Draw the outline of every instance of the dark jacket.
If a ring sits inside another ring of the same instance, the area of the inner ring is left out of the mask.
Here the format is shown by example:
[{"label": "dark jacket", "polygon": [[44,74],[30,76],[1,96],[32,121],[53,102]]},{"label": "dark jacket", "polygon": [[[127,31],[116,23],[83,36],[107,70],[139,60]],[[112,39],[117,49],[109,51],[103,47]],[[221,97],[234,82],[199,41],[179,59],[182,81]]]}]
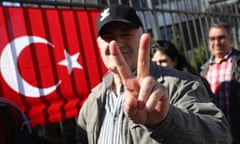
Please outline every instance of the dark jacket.
[{"label": "dark jacket", "polygon": [[[232,135],[235,142],[233,143],[236,144],[240,144],[240,51],[239,51],[235,49],[231,49],[233,50],[232,53],[233,58],[232,59],[232,78],[230,82],[230,97],[229,95],[230,109],[231,112],[230,117],[230,122]],[[209,62],[208,60],[201,68],[201,76],[205,77],[209,66]]]}]

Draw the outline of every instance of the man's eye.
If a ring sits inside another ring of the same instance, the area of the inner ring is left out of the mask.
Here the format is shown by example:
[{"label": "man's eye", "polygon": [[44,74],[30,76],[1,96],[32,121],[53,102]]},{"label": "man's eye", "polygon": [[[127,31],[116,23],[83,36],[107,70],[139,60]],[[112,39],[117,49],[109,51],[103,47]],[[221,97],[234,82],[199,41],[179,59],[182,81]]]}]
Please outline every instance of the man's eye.
[{"label": "man's eye", "polygon": [[211,41],[220,40],[226,39],[226,36],[225,35],[221,35],[219,36],[213,37],[209,37],[210,42]]},{"label": "man's eye", "polygon": [[131,36],[131,33],[125,33],[121,34],[122,36],[126,37]]},{"label": "man's eye", "polygon": [[112,40],[112,36],[108,35],[104,35],[103,37],[102,35],[102,39],[104,39],[106,41],[111,41]]}]

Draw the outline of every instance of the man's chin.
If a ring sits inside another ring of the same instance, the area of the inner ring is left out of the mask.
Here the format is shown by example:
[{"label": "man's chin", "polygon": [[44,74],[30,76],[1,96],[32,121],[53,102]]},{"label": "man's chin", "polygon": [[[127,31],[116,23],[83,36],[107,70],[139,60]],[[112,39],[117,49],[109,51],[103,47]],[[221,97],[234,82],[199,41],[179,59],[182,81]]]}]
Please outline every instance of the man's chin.
[{"label": "man's chin", "polygon": [[220,51],[218,51],[214,54],[219,55],[225,55],[227,53],[224,51],[218,50]]}]

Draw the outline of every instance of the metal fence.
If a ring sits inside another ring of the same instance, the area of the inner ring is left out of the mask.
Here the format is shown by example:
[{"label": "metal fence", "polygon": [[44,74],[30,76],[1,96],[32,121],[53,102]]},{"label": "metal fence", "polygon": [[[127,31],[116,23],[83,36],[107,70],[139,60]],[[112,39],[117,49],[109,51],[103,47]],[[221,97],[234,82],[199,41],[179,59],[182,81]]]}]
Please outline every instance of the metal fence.
[{"label": "metal fence", "polygon": [[25,7],[29,6],[40,7],[53,7],[84,8],[102,8],[107,5],[115,3],[126,4],[131,6],[137,9],[139,15],[142,19],[144,23],[144,27],[148,32],[152,34],[153,40],[163,39],[172,41],[178,48],[186,57],[190,63],[194,66],[197,71],[199,71],[199,66],[203,64],[210,55],[208,48],[207,40],[207,34],[208,26],[211,21],[219,20],[228,22],[232,27],[232,33],[234,37],[234,41],[233,46],[238,49],[240,39],[238,35],[240,34],[239,21],[240,23],[240,2],[237,0],[220,0],[222,1],[214,0],[155,0],[88,0],[22,0],[11,0],[4,2],[7,6],[7,2],[14,2],[14,4]]},{"label": "metal fence", "polygon": [[228,23],[232,26],[232,32],[235,42],[234,40],[233,46],[238,49],[239,45],[239,34],[240,30],[239,26],[240,14],[240,2],[236,1],[219,1],[201,0],[197,1],[193,0],[172,0],[162,1],[147,1],[147,9],[141,9],[139,13],[143,19],[145,23],[145,27],[148,32],[152,34],[154,40],[163,39],[172,41],[177,47],[185,56],[191,64],[198,72],[200,67],[206,60],[210,55],[208,48],[208,40],[207,33],[209,24],[213,21],[224,21]]},{"label": "metal fence", "polygon": [[[163,39],[172,41],[185,56],[198,72],[200,66],[203,64],[210,55],[208,48],[208,41],[207,34],[208,26],[211,21],[223,20],[231,24],[234,41],[233,45],[235,48],[239,48],[240,36],[240,2],[237,0],[220,0],[222,1],[214,0],[11,0],[2,2],[2,5],[6,6],[11,5],[26,7],[48,7],[77,9],[78,8],[98,8],[100,9],[109,4],[117,3],[130,5],[136,9],[144,24],[144,29],[152,35],[153,40]],[[56,124],[37,127],[34,131],[40,135],[42,135],[48,139],[52,143],[75,143],[75,132],[74,128],[75,124],[75,119],[73,119],[62,121]]]}]

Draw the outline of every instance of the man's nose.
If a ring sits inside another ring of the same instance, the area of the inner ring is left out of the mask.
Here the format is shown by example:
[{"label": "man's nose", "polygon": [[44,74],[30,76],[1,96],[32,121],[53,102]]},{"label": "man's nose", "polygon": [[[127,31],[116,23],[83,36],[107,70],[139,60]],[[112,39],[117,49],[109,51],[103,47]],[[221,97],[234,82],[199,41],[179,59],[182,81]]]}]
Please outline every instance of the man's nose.
[{"label": "man's nose", "polygon": [[119,48],[123,46],[124,44],[124,40],[120,38],[117,38],[115,39],[119,47]]}]

